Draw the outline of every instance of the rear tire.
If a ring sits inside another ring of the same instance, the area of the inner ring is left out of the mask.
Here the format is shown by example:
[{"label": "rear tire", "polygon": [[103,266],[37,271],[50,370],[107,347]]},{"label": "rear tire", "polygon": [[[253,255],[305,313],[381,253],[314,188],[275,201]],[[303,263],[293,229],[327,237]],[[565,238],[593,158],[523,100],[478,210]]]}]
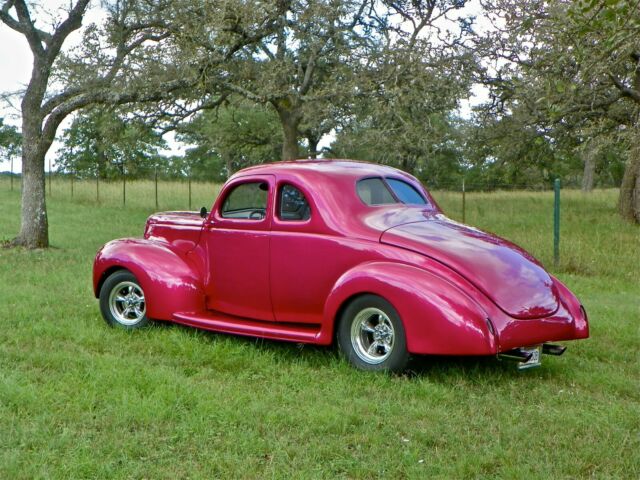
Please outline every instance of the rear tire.
[{"label": "rear tire", "polygon": [[350,302],[341,315],[337,331],[337,342],[342,353],[351,364],[357,368],[370,371],[380,371],[399,372],[403,371],[409,360],[409,354],[407,350],[405,332],[401,319],[394,307],[382,297],[370,294],[366,294],[356,298]]},{"label": "rear tire", "polygon": [[131,330],[144,327],[149,324],[149,320],[146,314],[146,301],[144,292],[135,276],[130,272],[126,270],[119,270],[108,277],[102,286],[99,296],[100,309],[103,317],[110,326]]}]

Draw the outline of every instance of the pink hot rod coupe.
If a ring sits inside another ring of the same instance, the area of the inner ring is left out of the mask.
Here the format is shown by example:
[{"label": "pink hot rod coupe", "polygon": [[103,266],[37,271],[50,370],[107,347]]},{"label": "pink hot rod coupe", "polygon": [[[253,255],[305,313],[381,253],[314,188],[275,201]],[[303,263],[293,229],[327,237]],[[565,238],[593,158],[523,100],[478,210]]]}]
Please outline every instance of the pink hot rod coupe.
[{"label": "pink hot rod coupe", "polygon": [[588,338],[587,314],[577,298],[526,252],[508,241],[446,218],[430,195],[415,178],[394,168],[361,162],[333,160],[283,162],[247,168],[232,176],[223,187],[210,212],[166,212],[150,216],[143,237],[113,240],[101,248],[94,261],[93,284],[103,317],[111,325],[133,330],[147,324],[150,319],[168,321],[219,332],[322,345],[336,344],[354,366],[369,370],[402,371],[411,354],[463,355],[497,355],[517,361],[521,368],[540,365],[541,353],[560,355],[566,347],[546,342]]}]

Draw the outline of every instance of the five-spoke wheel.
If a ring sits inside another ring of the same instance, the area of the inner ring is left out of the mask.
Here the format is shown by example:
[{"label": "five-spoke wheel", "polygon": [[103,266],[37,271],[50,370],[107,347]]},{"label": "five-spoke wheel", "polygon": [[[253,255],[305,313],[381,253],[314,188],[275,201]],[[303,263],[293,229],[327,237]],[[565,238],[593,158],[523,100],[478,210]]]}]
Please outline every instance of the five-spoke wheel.
[{"label": "five-spoke wheel", "polygon": [[146,315],[146,305],[145,296],[141,286],[133,274],[125,270],[119,270],[108,277],[104,283],[100,291],[100,306],[101,312],[106,322],[113,326],[119,326],[128,329],[139,328],[148,324],[148,319]]},{"label": "five-spoke wheel", "polygon": [[340,319],[337,332],[337,339],[341,350],[349,361],[356,367],[367,370],[401,371],[407,364],[409,356],[406,346],[405,332],[399,316],[394,307],[384,299],[378,296],[367,294],[356,298],[345,309]]}]

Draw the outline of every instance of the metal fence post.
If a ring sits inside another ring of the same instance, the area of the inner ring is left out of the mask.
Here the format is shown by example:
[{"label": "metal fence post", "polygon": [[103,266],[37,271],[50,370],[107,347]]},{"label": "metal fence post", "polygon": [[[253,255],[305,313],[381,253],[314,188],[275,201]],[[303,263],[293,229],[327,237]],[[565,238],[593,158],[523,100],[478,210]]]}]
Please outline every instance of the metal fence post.
[{"label": "metal fence post", "polygon": [[155,203],[156,211],[159,207],[158,202],[158,173],[157,164],[155,167]]},{"label": "metal fence post", "polygon": [[12,155],[10,162],[10,188],[12,192],[13,190],[13,157]]},{"label": "metal fence post", "polygon": [[123,206],[127,205],[126,204],[126,172],[124,164],[123,165]]},{"label": "metal fence post", "polygon": [[52,171],[51,159],[49,159],[48,162],[49,169],[48,176],[49,192],[49,196],[52,197],[52,185],[51,181]]},{"label": "metal fence post", "polygon": [[560,179],[556,178],[554,182],[554,225],[553,229],[554,237],[554,265],[557,266],[559,262],[559,254],[560,232]]},{"label": "metal fence post", "polygon": [[99,164],[97,164],[96,175],[96,200],[98,204],[100,202],[99,191]]},{"label": "metal fence post", "polygon": [[466,197],[465,180],[463,176],[462,183],[462,223],[466,223]]}]

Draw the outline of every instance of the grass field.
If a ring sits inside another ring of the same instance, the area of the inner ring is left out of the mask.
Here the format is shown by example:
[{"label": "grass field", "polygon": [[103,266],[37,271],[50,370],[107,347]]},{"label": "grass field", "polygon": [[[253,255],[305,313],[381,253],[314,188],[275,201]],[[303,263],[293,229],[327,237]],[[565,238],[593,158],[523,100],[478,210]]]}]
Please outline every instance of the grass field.
[{"label": "grass field", "polygon": [[[152,184],[129,184],[126,208],[121,206],[120,185],[105,186],[101,203],[97,205],[87,184],[73,195],[55,183],[49,206],[51,249],[47,251],[0,250],[0,478],[364,478],[568,478],[640,478],[640,229],[620,222],[614,212],[616,191],[562,192],[561,264],[552,267],[552,193],[468,193],[466,222],[497,233],[529,249],[581,298],[590,316],[592,338],[570,344],[564,357],[544,357],[542,368],[520,374],[493,358],[419,358],[406,376],[372,375],[351,369],[333,350],[205,333],[176,326],[159,326],[131,334],[106,327],[91,291],[91,264],[98,246],[113,238],[141,234],[145,219],[155,206]],[[19,228],[19,194],[4,179],[0,183],[0,240],[12,238]],[[186,184],[161,184],[161,209],[186,208]],[[460,219],[460,194],[434,192],[446,214]],[[212,203],[216,187],[199,183],[194,188],[193,209]]]}]

